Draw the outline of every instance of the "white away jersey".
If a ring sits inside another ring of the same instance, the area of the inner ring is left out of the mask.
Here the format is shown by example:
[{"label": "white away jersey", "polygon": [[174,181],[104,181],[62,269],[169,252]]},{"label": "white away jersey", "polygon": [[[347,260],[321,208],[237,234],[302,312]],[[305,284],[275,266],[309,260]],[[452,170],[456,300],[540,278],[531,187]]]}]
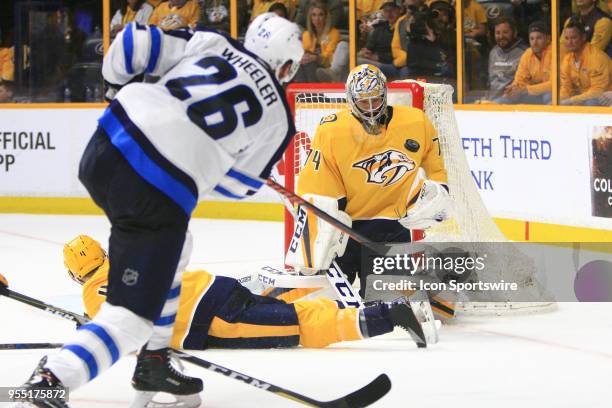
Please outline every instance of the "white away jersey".
[{"label": "white away jersey", "polygon": [[272,167],[280,158],[295,131],[283,89],[264,63],[239,43],[216,31],[200,28],[195,31],[163,31],[156,27],[130,23],[115,39],[104,60],[103,73],[105,80],[113,84],[124,85],[138,75],[145,73],[162,77],[157,83],[132,83],[122,88],[99,121],[113,144],[141,176],[175,201],[190,215],[200,194],[211,193],[239,199],[256,192],[262,183],[248,175],[268,177]]}]

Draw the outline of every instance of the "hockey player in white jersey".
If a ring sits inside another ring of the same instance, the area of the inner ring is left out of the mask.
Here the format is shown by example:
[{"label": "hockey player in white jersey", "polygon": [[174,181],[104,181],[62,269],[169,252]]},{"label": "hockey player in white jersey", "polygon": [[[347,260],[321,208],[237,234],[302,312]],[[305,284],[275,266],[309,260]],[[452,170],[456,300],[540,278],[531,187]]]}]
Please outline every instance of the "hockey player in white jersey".
[{"label": "hockey player in white jersey", "polygon": [[[188,231],[190,217],[199,197],[210,193],[237,199],[256,193],[262,183],[249,175],[267,178],[295,132],[281,83],[290,81],[299,66],[303,53],[298,26],[269,12],[256,19],[247,32],[244,46],[228,37],[215,31],[199,28],[194,31],[163,31],[155,27],[131,23],[117,36],[104,60],[103,78],[119,90],[99,121],[99,125],[84,152],[78,175],[96,203],[103,209],[112,224],[109,245],[110,268],[107,300],[91,322],[82,326],[57,354],[42,359],[25,387],[66,387],[73,390],[91,380],[125,354],[141,348],[132,382],[135,389],[141,391],[132,406],[147,406],[155,392],[165,392],[177,396],[177,407],[199,406],[203,385],[200,379],[185,376],[171,365],[169,344],[177,311],[181,277],[189,259],[191,248]],[[32,401],[37,407],[67,407],[66,403],[58,398]],[[129,83],[142,73],[162,77],[157,83]]]}]

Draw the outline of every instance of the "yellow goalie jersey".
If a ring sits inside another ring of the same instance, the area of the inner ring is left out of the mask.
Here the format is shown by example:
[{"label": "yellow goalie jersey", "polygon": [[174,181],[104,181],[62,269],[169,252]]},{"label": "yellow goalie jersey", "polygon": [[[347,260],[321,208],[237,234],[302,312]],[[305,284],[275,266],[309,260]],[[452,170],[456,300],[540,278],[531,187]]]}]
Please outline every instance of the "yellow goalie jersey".
[{"label": "yellow goalie jersey", "polygon": [[322,118],[311,145],[311,149],[304,168],[299,174],[298,183],[298,194],[318,194],[338,199],[341,203],[346,200],[346,211],[353,220],[398,219],[405,216],[411,188],[420,168],[423,168],[428,179],[442,183],[447,183],[447,175],[441,154],[436,131],[424,112],[418,109],[404,106],[389,106],[388,111],[387,122],[378,135],[368,134],[359,121],[346,109]]}]

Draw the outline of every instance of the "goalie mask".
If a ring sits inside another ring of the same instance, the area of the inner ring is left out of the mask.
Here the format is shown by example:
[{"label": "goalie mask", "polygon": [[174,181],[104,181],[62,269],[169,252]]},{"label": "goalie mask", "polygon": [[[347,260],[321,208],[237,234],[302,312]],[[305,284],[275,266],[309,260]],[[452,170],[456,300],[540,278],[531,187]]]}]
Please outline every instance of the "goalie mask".
[{"label": "goalie mask", "polygon": [[387,93],[386,78],[380,69],[375,66],[368,64],[362,64],[352,69],[348,76],[346,84],[346,94],[347,100],[353,115],[359,119],[368,133],[375,134],[380,133],[380,128],[381,118],[386,115],[387,99]]},{"label": "goalie mask", "polygon": [[[276,13],[264,13],[257,17],[250,25],[245,35],[244,46],[263,60],[271,67],[276,77],[282,84],[290,82],[297,72],[300,66],[300,62],[304,53],[301,38],[301,33],[299,28],[296,24],[278,16]],[[287,62],[291,64],[287,73],[283,74],[283,68]]]},{"label": "goalie mask", "polygon": [[68,273],[71,278],[81,285],[85,283],[89,275],[95,272],[104,262],[106,258],[106,254],[97,241],[86,235],[79,235],[68,243],[64,245],[63,253],[64,257],[64,264],[68,270]]}]

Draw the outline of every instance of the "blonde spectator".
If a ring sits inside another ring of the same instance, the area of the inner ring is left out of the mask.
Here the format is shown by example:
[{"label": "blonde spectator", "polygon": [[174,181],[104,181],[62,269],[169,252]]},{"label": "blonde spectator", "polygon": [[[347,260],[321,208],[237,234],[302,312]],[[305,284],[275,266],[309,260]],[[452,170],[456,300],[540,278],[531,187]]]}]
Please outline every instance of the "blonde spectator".
[{"label": "blonde spectator", "polygon": [[565,40],[568,51],[561,63],[560,95],[561,105],[575,105],[598,106],[602,103],[598,99],[607,91],[612,91],[612,61],[605,53],[588,42],[584,26],[580,21],[573,19],[565,26]]},{"label": "blonde spectator", "polygon": [[342,0],[297,0],[297,10],[295,20],[295,22],[303,28],[306,28],[310,7],[316,3],[325,6],[328,11],[331,27],[339,28],[343,27],[348,28],[348,16],[345,14]]},{"label": "blonde spectator", "polygon": [[290,21],[295,14],[295,3],[291,0],[254,0],[252,9],[251,14],[251,22],[259,15],[269,11],[271,6],[276,3],[280,3],[284,5],[287,9]]},{"label": "blonde spectator", "polygon": [[318,68],[325,68],[330,67],[335,51],[340,39],[340,32],[335,28],[331,27],[331,23],[328,10],[322,3],[313,3],[309,10],[309,17],[307,21],[307,29],[303,32],[302,41],[305,53],[302,59],[297,81],[312,82],[317,81],[316,72]]},{"label": "blonde spectator", "polygon": [[199,20],[200,14],[200,8],[198,3],[194,0],[169,0],[160,4],[154,11],[148,23],[158,26],[165,31],[181,28],[189,27],[194,28]]},{"label": "blonde spectator", "polygon": [[550,37],[547,33],[547,28],[545,23],[541,21],[536,21],[528,27],[530,48],[525,51],[521,57],[513,82],[506,87],[502,98],[495,101],[503,104],[522,103],[551,104],[551,85],[550,76],[551,62]]},{"label": "blonde spectator", "polygon": [[122,30],[125,25],[130,22],[135,22],[141,24],[147,24],[148,21],[154,10],[153,6],[143,0],[121,0],[121,5],[114,15],[111,21],[111,36],[114,37],[118,32]]}]

